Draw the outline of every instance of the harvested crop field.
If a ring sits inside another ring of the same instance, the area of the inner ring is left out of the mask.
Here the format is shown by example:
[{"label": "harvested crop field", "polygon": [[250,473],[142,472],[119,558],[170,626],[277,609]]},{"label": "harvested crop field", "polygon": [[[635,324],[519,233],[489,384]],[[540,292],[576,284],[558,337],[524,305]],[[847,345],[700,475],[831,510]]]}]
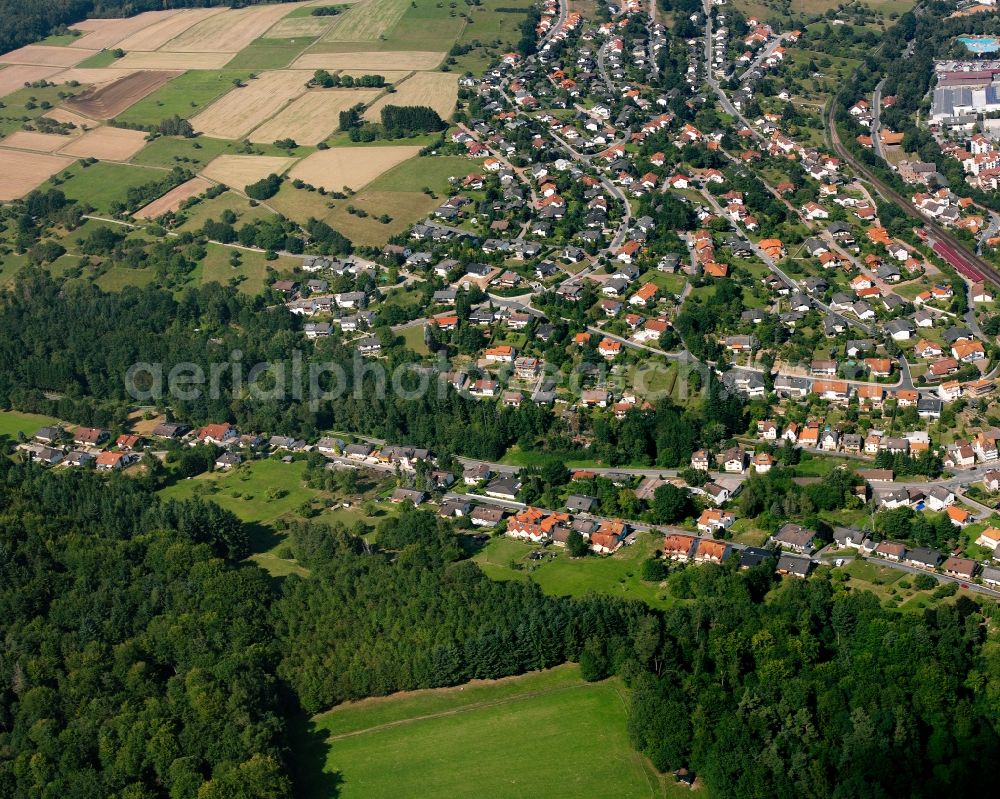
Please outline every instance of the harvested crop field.
[{"label": "harvested crop field", "polygon": [[133,216],[144,219],[155,219],[166,213],[176,211],[184,201],[204,192],[213,185],[209,180],[197,176],[171,189],[165,194],[134,213]]},{"label": "harvested crop field", "polygon": [[0,99],[18,90],[24,88],[24,84],[50,78],[58,73],[63,71],[61,67],[19,65],[15,65],[0,69]]},{"label": "harvested crop field", "polygon": [[56,122],[74,125],[82,130],[86,130],[96,126],[95,121],[64,108],[55,108],[46,112],[43,116]]},{"label": "harvested crop field", "polygon": [[382,74],[381,70],[409,71],[426,70],[434,70],[442,61],[447,53],[432,51],[372,51],[364,52],[310,53],[302,56],[293,63],[292,68],[314,70],[318,69],[337,70],[347,69],[357,71]]},{"label": "harvested crop field", "polygon": [[333,22],[334,17],[295,17],[282,19],[266,32],[266,38],[280,39],[306,37],[317,37],[324,33]]},{"label": "harvested crop field", "polygon": [[8,201],[21,198],[44,182],[50,177],[73,163],[72,158],[44,153],[37,153],[9,150],[5,150],[0,153],[0,159],[3,163],[3,168],[0,172],[0,201]]},{"label": "harvested crop field", "polygon": [[205,178],[241,191],[249,184],[262,179],[273,173],[281,175],[297,160],[290,157],[263,156],[221,155],[209,163],[201,172]]},{"label": "harvested crop field", "polygon": [[110,119],[128,108],[179,74],[174,71],[140,71],[114,81],[86,91],[66,102],[65,107],[73,111],[95,119]]},{"label": "harvested crop field", "polygon": [[202,112],[190,119],[195,130],[207,136],[218,138],[241,138],[279,111],[291,100],[306,92],[305,84],[311,76],[306,72],[287,70],[264,72],[258,78],[249,81],[242,87],[234,88]]},{"label": "harvested crop field", "polygon": [[126,161],[145,146],[147,134],[143,131],[132,130],[103,126],[87,132],[61,149],[60,153],[80,158],[90,157],[110,161]]},{"label": "harvested crop field", "polygon": [[40,152],[54,152],[65,146],[72,141],[71,137],[55,134],[49,134],[33,131],[22,131],[16,131],[0,141],[0,147],[35,151]]},{"label": "harvested crop field", "polygon": [[75,67],[61,72],[52,79],[53,83],[61,84],[75,81],[81,84],[96,85],[102,85],[135,74],[135,70],[112,68],[89,68]]},{"label": "harvested crop field", "polygon": [[290,177],[329,190],[340,190],[346,186],[358,191],[384,172],[417,154],[421,148],[416,146],[382,146],[362,148],[344,147],[318,151],[299,162],[289,173]]},{"label": "harvested crop field", "polygon": [[199,9],[184,9],[129,36],[118,43],[119,47],[127,52],[138,51],[153,51],[158,49],[193,26],[210,17],[223,13],[226,9],[219,7]]},{"label": "harvested crop field", "polygon": [[57,67],[70,67],[75,65],[96,53],[98,51],[55,46],[32,44],[20,48],[0,56],[0,63],[27,65],[37,65]]},{"label": "harvested crop field", "polygon": [[397,85],[395,93],[385,95],[372,105],[364,115],[367,120],[379,121],[381,109],[387,105],[408,106],[430,106],[444,119],[449,118],[454,111],[457,100],[458,84],[458,76],[452,73],[420,72]]},{"label": "harvested crop field", "polygon": [[210,17],[189,28],[166,44],[164,49],[173,52],[237,52],[261,36],[271,27],[295,8],[296,4],[287,3],[275,5],[259,5],[238,9],[228,9],[221,14]]},{"label": "harvested crop field", "polygon": [[133,51],[117,61],[120,66],[135,69],[166,70],[209,70],[220,69],[232,59],[233,53],[183,53],[159,51],[153,52],[143,52]]},{"label": "harvested crop field", "polygon": [[369,42],[376,41],[398,23],[410,5],[409,0],[361,0],[348,10],[336,17],[332,27],[327,31],[322,40],[328,42]]},{"label": "harvested crop field", "polygon": [[330,89],[309,92],[295,100],[276,115],[252,132],[249,137],[251,142],[269,143],[289,137],[299,144],[314,145],[322,141],[339,126],[339,113],[359,103],[368,104],[381,92],[377,89],[356,90],[348,89]]},{"label": "harvested crop field", "polygon": [[151,26],[177,14],[176,10],[145,12],[133,17],[118,19],[87,19],[70,27],[85,34],[69,44],[70,47],[97,50],[106,49],[118,44],[123,40]]}]

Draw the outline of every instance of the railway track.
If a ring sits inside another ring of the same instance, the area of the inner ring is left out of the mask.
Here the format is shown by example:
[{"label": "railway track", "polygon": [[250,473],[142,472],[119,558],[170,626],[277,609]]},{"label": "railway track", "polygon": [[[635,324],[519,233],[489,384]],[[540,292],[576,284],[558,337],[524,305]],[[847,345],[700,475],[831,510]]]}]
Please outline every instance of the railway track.
[{"label": "railway track", "polygon": [[980,257],[968,251],[963,244],[943,227],[921,215],[904,197],[886,184],[852,156],[840,140],[835,123],[835,106],[831,104],[827,116],[827,125],[831,144],[837,155],[852,166],[856,172],[868,181],[882,197],[896,204],[909,216],[921,222],[931,235],[933,251],[964,276],[974,281],[988,281],[1000,288],[1000,271]]}]

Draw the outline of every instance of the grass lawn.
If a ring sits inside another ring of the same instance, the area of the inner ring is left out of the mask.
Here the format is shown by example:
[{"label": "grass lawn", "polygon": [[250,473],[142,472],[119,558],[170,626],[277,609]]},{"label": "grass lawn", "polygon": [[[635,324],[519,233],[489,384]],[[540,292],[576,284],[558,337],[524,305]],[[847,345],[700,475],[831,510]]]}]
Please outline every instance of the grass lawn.
[{"label": "grass lawn", "polygon": [[320,219],[330,213],[330,208],[328,204],[334,204],[328,195],[322,195],[317,191],[309,191],[305,189],[297,189],[290,182],[284,181],[276,195],[267,201],[268,205],[289,218],[303,224],[311,217]]},{"label": "grass lawn", "polygon": [[43,415],[10,410],[8,411],[0,411],[0,438],[16,439],[19,432],[31,437],[42,427],[58,423],[57,419]]},{"label": "grass lawn", "polygon": [[250,206],[249,200],[231,191],[228,191],[210,200],[202,200],[182,213],[186,216],[186,221],[178,227],[179,231],[191,231],[200,229],[206,220],[211,219],[220,220],[224,210],[231,209],[237,216],[237,226],[259,219],[271,216],[271,212],[262,206]]},{"label": "grass lawn", "polygon": [[[85,167],[78,161],[55,177],[70,175],[68,179],[62,180],[58,187],[68,199],[94,207],[99,214],[110,214],[110,205],[116,201],[124,202],[129,188],[161,180],[167,175],[163,170],[126,164],[116,164],[101,162]],[[55,183],[51,180],[39,187],[43,190],[52,187]]]},{"label": "grass lawn", "polygon": [[[537,583],[546,594],[557,596],[583,596],[591,592],[644,601],[652,607],[663,608],[673,603],[666,589],[640,580],[641,567],[644,560],[652,555],[660,542],[659,536],[640,533],[635,543],[611,556],[590,556],[574,560],[562,549],[550,546],[545,552],[555,554],[555,558],[535,562],[527,560],[528,554],[537,547],[528,543],[504,537],[492,539],[474,559],[488,576],[494,579],[530,579]],[[512,560],[523,568],[511,569]]]},{"label": "grass lawn", "polygon": [[111,292],[120,291],[128,286],[145,286],[153,282],[156,278],[156,272],[151,268],[142,268],[136,269],[123,266],[114,266],[94,280],[95,284],[105,291]]},{"label": "grass lawn", "polygon": [[292,39],[258,39],[242,50],[226,65],[227,69],[247,69],[257,71],[280,69],[286,68],[310,45],[315,42],[315,37],[300,37]]},{"label": "grass lawn", "polygon": [[164,119],[177,115],[183,118],[189,118],[216,99],[233,88],[233,79],[248,80],[251,70],[243,69],[188,71],[170,81],[119,115],[118,119],[132,123],[143,125],[157,124]]},{"label": "grass lawn", "polygon": [[[497,681],[485,681],[454,688],[421,691],[362,701],[335,709],[312,720],[312,734],[327,734],[325,773],[335,776],[340,799],[392,797],[530,797],[657,797],[666,795],[665,787],[648,762],[631,748],[626,731],[625,689],[617,679],[596,683],[583,683],[575,666],[567,665],[555,669]],[[600,758],[580,757],[581,741],[600,746]],[[460,763],[475,763],[474,772],[455,766]],[[317,785],[311,793],[321,795]]]},{"label": "grass lawn", "polygon": [[[418,191],[376,191],[369,187],[346,200],[337,201],[335,208],[326,215],[324,220],[356,244],[378,246],[384,245],[390,237],[402,232],[413,223],[425,217],[443,201],[439,198],[434,199]],[[368,212],[369,216],[362,218],[348,213],[346,209],[349,204]],[[392,220],[384,225],[376,217],[386,213]]]},{"label": "grass lawn", "polygon": [[439,194],[447,193],[450,185],[447,179],[452,176],[462,178],[476,171],[477,163],[461,156],[419,156],[407,160],[379,176],[365,188],[372,191],[420,192],[426,187]]},{"label": "grass lawn", "polygon": [[76,65],[80,68],[104,68],[112,66],[116,60],[112,50],[105,49],[100,51]]},{"label": "grass lawn", "polygon": [[411,350],[421,355],[429,355],[430,351],[426,343],[424,336],[424,329],[423,325],[406,328],[402,333],[406,346]]},{"label": "grass lawn", "polygon": [[[206,243],[207,255],[200,264],[200,283],[216,282],[222,285],[226,285],[235,278],[244,277],[237,285],[241,291],[251,295],[257,294],[263,290],[268,267],[280,273],[291,273],[296,266],[301,266],[301,259],[279,256],[275,261],[267,261],[262,253],[235,249],[218,244]],[[235,268],[230,265],[230,258],[235,251],[241,256],[241,265]]]}]

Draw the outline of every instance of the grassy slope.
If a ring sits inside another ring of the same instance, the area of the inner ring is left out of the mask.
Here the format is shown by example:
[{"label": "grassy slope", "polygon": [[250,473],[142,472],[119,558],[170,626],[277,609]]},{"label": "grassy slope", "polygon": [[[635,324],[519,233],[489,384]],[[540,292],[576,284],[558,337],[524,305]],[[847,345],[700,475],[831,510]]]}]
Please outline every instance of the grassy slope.
[{"label": "grassy slope", "polygon": [[327,773],[338,773],[341,797],[454,797],[473,796],[506,797],[647,797],[664,795],[658,778],[629,744],[625,728],[624,689],[616,679],[590,685],[579,680],[576,667],[568,665],[545,672],[449,689],[422,691],[347,705],[316,718],[316,731],[339,737],[327,741]]},{"label": "grassy slope", "polygon": [[[571,596],[583,596],[591,592],[645,601],[653,607],[663,608],[672,602],[667,589],[640,579],[642,562],[653,553],[660,540],[653,535],[640,534],[636,543],[609,557],[589,556],[583,559],[571,559],[565,551],[551,546],[547,551],[556,553],[555,559],[536,562],[527,560],[527,556],[535,547],[527,543],[502,537],[491,540],[484,550],[477,554],[474,559],[488,576],[494,579],[529,579],[535,581],[548,595]],[[516,561],[524,570],[511,568],[511,561]]]},{"label": "grassy slope", "polygon": [[0,438],[5,437],[16,439],[18,432],[23,433],[29,437],[35,434],[40,427],[57,423],[57,419],[39,414],[24,413],[16,411],[0,411]]}]

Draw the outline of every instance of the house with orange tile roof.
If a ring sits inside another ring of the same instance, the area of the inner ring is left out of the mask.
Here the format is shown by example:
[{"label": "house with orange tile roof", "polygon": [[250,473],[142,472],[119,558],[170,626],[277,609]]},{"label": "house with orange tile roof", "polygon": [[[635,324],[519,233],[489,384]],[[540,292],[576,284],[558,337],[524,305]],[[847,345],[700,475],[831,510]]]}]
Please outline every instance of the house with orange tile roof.
[{"label": "house with orange tile roof", "polygon": [[622,347],[621,342],[606,337],[599,343],[598,348],[599,354],[606,358],[610,359],[615,357],[621,353]]}]

